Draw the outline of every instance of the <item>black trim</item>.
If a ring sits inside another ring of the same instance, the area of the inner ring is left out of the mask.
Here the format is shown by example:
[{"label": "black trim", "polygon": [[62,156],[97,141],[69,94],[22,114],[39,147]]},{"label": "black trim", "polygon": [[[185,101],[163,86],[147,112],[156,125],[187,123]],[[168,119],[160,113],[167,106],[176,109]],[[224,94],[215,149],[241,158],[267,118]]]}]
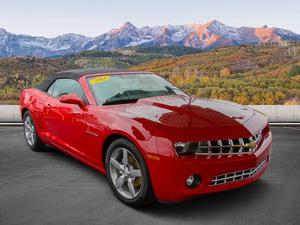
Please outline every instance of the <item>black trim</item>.
[{"label": "black trim", "polygon": [[72,79],[78,81],[81,77],[85,75],[107,73],[113,73],[120,72],[120,73],[124,72],[128,72],[129,71],[119,70],[110,70],[90,69],[77,69],[79,70],[74,70],[64,71],[54,74],[50,75],[38,86],[36,88],[42,91],[47,92],[48,89],[54,81],[60,78],[67,79]]},{"label": "black trim", "polygon": [[[52,81],[52,83],[50,83],[50,85],[46,91],[36,88],[34,88],[42,92],[52,98],[57,99],[59,98],[57,97],[55,97],[52,95],[53,89],[51,93],[52,94],[48,93],[48,89],[54,84],[55,84],[56,81],[60,79],[69,79],[71,78],[57,78],[57,79]],[[80,83],[81,82],[79,82],[76,80],[75,80],[80,86],[83,92],[83,98],[82,100],[88,105],[90,105],[90,103],[87,98],[86,95],[86,94],[83,88]],[[74,80],[74,79],[70,79],[72,80]]]}]

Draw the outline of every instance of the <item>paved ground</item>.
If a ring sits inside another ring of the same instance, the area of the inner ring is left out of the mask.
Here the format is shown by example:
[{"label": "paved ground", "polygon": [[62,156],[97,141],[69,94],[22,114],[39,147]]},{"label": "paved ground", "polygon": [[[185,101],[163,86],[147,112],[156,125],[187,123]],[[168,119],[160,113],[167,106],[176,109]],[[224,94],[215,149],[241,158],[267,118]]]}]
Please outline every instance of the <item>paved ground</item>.
[{"label": "paved ground", "polygon": [[300,128],[292,127],[288,128],[278,127],[272,128],[274,140],[271,166],[260,180],[253,184],[243,188],[216,194],[205,196],[180,204],[167,205],[158,203],[141,210],[132,209],[119,202],[113,195],[104,176],[84,165],[56,150],[50,150],[46,152],[36,153],[29,150],[25,143],[20,127],[1,127],[0,132],[0,225],[7,225],[11,224],[30,225],[58,224],[63,225],[74,224],[111,224],[116,225],[145,224],[211,224],[215,225],[224,224],[237,224],[280,225],[300,224]]}]

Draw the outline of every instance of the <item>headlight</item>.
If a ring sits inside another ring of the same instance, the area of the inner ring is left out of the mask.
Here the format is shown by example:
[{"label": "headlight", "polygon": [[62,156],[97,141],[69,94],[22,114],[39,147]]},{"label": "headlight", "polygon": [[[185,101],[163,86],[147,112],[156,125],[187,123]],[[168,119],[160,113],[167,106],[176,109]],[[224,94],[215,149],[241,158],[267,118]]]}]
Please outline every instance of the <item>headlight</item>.
[{"label": "headlight", "polygon": [[209,152],[208,147],[209,149],[209,145],[207,141],[202,141],[200,142],[176,142],[174,145],[174,147],[178,155],[189,154],[193,154],[197,152],[198,153],[207,153]]},{"label": "headlight", "polygon": [[176,149],[177,154],[182,155],[180,154],[184,154],[188,151],[190,143],[190,142],[176,142],[174,145],[175,151]]}]

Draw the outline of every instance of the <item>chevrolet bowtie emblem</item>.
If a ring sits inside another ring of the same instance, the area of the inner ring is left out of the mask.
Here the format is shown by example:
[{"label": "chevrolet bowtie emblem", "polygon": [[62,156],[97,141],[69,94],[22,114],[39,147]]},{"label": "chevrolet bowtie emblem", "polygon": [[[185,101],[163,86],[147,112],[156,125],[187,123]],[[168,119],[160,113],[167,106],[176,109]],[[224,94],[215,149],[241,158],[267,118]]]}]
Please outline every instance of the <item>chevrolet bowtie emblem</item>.
[{"label": "chevrolet bowtie emblem", "polygon": [[256,144],[257,144],[256,141],[251,141],[251,142],[244,144],[243,147],[248,148],[255,148]]}]

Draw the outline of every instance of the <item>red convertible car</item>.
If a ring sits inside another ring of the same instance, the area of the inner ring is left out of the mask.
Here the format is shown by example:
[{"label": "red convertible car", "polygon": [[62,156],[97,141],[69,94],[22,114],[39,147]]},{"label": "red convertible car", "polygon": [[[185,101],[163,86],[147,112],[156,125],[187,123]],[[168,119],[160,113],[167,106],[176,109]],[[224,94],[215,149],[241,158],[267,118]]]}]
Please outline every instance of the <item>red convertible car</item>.
[{"label": "red convertible car", "polygon": [[123,202],[131,206],[139,206],[147,204],[157,199],[164,202],[179,202],[202,194],[216,192],[240,187],[256,181],[264,172],[270,163],[271,145],[272,135],[269,128],[268,120],[265,115],[248,107],[225,101],[197,98],[189,96],[159,76],[152,73],[139,72],[106,71],[92,70],[73,70],[58,73],[48,77],[36,88],[25,89],[22,93],[20,101],[20,108],[24,124],[24,131],[26,142],[33,151],[41,151],[45,145],[52,145],[106,175],[109,183],[115,195]]}]

